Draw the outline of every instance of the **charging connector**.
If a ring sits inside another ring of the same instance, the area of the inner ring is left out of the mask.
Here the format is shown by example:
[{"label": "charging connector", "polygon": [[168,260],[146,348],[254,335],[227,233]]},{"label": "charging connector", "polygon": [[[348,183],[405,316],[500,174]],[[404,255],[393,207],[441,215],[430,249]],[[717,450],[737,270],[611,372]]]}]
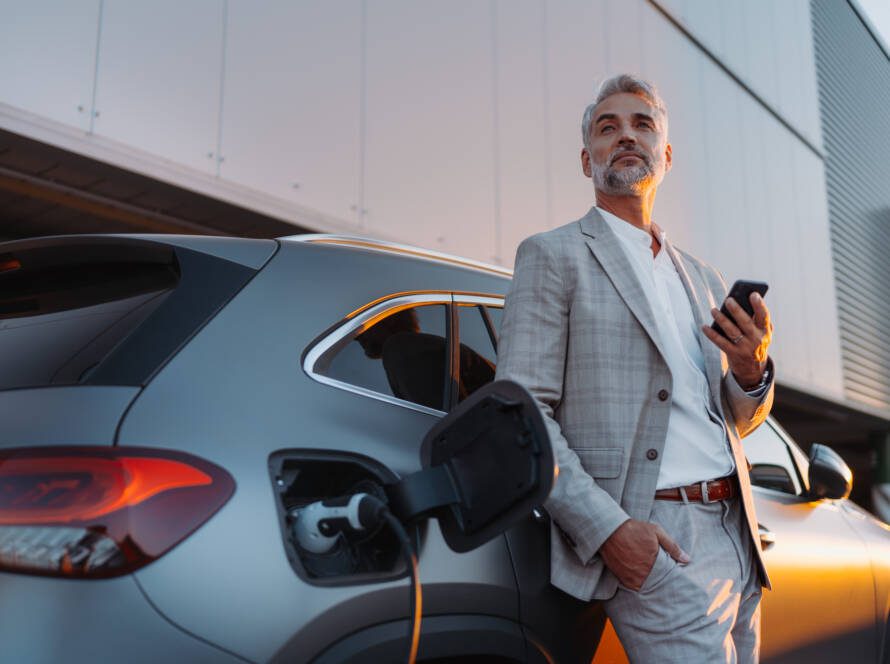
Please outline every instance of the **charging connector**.
[{"label": "charging connector", "polygon": [[323,554],[333,549],[341,535],[366,532],[375,529],[381,522],[381,508],[385,510],[387,506],[376,498],[366,493],[357,494],[318,501],[292,511],[294,538],[301,548],[314,554]]},{"label": "charging connector", "polygon": [[332,550],[340,539],[351,534],[372,531],[385,521],[400,541],[402,552],[411,575],[410,613],[412,618],[409,627],[409,652],[407,658],[408,664],[414,664],[418,650],[422,610],[422,589],[419,577],[418,562],[410,537],[402,524],[390,511],[385,502],[367,493],[358,493],[315,502],[292,511],[294,538],[300,547],[314,554],[323,554]]}]

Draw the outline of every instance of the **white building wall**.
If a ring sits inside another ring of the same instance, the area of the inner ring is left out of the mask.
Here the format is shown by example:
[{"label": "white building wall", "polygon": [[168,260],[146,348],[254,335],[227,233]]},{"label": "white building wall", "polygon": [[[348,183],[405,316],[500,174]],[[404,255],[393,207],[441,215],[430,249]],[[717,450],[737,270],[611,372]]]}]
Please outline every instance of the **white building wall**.
[{"label": "white building wall", "polygon": [[809,2],[796,0],[655,0],[650,4],[665,11],[718,59],[734,75],[782,116],[810,142],[821,148],[821,131],[817,101],[817,86]]},{"label": "white building wall", "polygon": [[222,115],[220,179],[241,184],[267,196],[326,213],[350,226],[358,223],[361,169],[362,59],[362,24],[361,0],[336,0],[332,2],[264,2],[230,1],[228,8]]},{"label": "white building wall", "polygon": [[104,1],[97,67],[94,130],[96,134],[131,148],[150,153],[192,169],[210,174],[216,174],[215,154],[218,133],[223,30],[223,5],[217,0],[154,0],[148,2]]},{"label": "white building wall", "polygon": [[89,129],[93,95],[100,0],[35,0],[26,3],[13,0],[0,0],[0,82],[0,101],[16,110],[31,111],[48,120],[85,131]]},{"label": "white building wall", "polygon": [[471,243],[476,256],[494,257],[495,176],[493,71],[494,67],[493,14],[490,3],[473,0],[453,0],[443,4],[402,0],[367,2],[366,52],[367,98],[364,231],[408,239],[421,245],[461,254]]},{"label": "white building wall", "polygon": [[[238,0],[136,3],[123,0],[45,0],[35,3],[0,0],[0,50],[0,125],[319,230],[369,234],[509,265],[521,238],[582,216],[594,200],[591,185],[579,172],[580,116],[598,81],[613,72],[634,71],[658,83],[670,111],[674,166],[659,193],[655,217],[678,244],[720,268],[729,280],[743,277],[768,280],[776,333],[773,349],[784,383],[840,399],[843,391],[808,0],[456,0],[446,3],[411,0],[252,1]],[[720,61],[716,64],[664,12]]]}]

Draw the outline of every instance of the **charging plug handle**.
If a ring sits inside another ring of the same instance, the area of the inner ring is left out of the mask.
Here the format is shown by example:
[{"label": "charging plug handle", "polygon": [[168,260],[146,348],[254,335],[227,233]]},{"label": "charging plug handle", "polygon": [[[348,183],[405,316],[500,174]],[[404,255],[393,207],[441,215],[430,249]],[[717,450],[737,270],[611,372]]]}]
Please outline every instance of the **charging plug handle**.
[{"label": "charging plug handle", "polygon": [[341,533],[355,533],[373,529],[381,522],[386,506],[383,502],[367,493],[357,493],[314,502],[291,512],[295,520],[293,531],[296,540],[300,547],[312,553],[321,554],[328,552],[334,547]]}]

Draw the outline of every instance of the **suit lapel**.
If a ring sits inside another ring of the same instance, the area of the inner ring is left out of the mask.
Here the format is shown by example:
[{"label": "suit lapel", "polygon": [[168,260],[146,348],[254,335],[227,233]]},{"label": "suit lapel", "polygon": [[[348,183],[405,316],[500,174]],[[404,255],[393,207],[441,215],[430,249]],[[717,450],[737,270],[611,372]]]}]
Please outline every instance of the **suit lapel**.
[{"label": "suit lapel", "polygon": [[658,332],[654,316],[643,285],[638,278],[619,240],[594,206],[580,222],[581,230],[585,237],[585,241],[594,257],[599,263],[618,293],[650,338],[660,354],[665,358],[665,353]]},{"label": "suit lapel", "polygon": [[[667,251],[677,271],[689,299],[697,327],[711,321],[710,307],[716,306],[711,292],[697,270],[688,264],[684,257],[675,249],[670,242],[666,241],[663,246]],[[720,399],[724,357],[720,350],[700,332],[697,337],[702,352],[705,365],[705,374],[718,411],[723,411]]]}]

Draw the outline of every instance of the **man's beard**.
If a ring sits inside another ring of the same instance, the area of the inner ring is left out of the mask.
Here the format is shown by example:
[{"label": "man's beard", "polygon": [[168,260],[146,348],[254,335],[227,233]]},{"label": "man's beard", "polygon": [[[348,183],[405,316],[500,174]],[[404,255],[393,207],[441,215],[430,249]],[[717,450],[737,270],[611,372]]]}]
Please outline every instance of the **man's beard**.
[{"label": "man's beard", "polygon": [[[592,178],[595,189],[610,195],[621,196],[637,196],[642,194],[654,184],[658,184],[660,180],[650,156],[641,150],[625,148],[614,149],[603,165],[596,164],[591,161]],[[616,156],[622,153],[631,153],[639,157],[643,163],[635,167],[616,169],[613,164]]]}]

